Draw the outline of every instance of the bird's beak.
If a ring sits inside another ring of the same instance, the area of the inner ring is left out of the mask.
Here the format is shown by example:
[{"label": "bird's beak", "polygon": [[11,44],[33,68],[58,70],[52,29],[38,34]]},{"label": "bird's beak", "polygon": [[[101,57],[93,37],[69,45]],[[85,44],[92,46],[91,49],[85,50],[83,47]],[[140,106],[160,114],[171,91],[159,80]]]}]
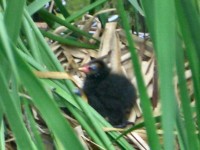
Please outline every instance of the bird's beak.
[{"label": "bird's beak", "polygon": [[80,71],[81,71],[85,73],[89,73],[90,71],[89,67],[90,66],[86,65],[77,69]]}]

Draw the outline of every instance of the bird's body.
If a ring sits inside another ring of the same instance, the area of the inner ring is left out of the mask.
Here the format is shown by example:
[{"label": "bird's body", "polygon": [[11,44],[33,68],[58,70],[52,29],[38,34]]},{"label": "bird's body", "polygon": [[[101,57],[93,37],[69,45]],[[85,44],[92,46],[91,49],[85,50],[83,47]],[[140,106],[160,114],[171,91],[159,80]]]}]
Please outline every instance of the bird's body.
[{"label": "bird's body", "polygon": [[127,121],[127,115],[131,110],[136,100],[136,92],[134,87],[132,84],[125,76],[117,74],[111,73],[110,69],[107,66],[102,60],[97,59],[90,62],[85,69],[85,71],[87,75],[84,82],[83,90],[87,97],[90,105],[105,118],[113,125],[116,126],[125,126],[125,125]]}]

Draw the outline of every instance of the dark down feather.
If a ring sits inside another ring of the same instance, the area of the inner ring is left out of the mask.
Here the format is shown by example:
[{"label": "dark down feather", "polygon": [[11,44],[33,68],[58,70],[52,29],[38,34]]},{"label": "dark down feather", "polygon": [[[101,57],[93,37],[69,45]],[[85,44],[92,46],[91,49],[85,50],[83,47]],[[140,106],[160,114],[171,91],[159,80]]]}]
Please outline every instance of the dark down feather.
[{"label": "dark down feather", "polygon": [[135,89],[133,85],[125,76],[117,74],[111,73],[110,69],[107,66],[103,61],[99,59],[94,59],[96,60],[93,60],[83,67],[79,69],[87,74],[84,83],[83,90],[87,97],[90,105],[105,118],[114,126],[117,127],[125,127],[127,124],[127,114],[129,114],[136,101],[136,93]]}]

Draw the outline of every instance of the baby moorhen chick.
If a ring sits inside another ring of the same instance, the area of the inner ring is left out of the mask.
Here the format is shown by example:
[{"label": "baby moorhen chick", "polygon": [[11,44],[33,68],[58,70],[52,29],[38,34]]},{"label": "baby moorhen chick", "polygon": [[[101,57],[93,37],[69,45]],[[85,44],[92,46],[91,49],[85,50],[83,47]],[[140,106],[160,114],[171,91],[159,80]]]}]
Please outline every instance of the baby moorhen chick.
[{"label": "baby moorhen chick", "polygon": [[86,77],[84,82],[83,91],[86,95],[88,99],[89,104],[98,112],[112,124],[113,126],[121,128],[125,127],[128,123],[127,119],[127,115],[131,113],[130,112],[136,100],[136,92],[134,87],[132,84],[125,76],[117,74],[111,73],[110,69],[107,66],[101,59],[95,59],[90,62],[82,67],[78,69],[86,73]]}]

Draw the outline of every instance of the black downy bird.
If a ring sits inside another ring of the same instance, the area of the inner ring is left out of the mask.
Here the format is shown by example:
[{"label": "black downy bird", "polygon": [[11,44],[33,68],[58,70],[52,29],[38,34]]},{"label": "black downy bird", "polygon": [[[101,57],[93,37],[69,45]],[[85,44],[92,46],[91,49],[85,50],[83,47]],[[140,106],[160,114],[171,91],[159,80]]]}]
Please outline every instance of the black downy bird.
[{"label": "black downy bird", "polygon": [[131,110],[135,103],[136,99],[136,91],[133,85],[125,76],[117,74],[111,72],[110,68],[100,59],[94,59],[87,64],[80,68],[78,69],[81,71],[85,72],[86,76],[83,87],[83,91],[86,95],[88,99],[88,103],[99,113],[105,118],[115,127],[121,128],[126,127],[126,126],[129,122],[127,120],[127,115],[129,115]]}]

